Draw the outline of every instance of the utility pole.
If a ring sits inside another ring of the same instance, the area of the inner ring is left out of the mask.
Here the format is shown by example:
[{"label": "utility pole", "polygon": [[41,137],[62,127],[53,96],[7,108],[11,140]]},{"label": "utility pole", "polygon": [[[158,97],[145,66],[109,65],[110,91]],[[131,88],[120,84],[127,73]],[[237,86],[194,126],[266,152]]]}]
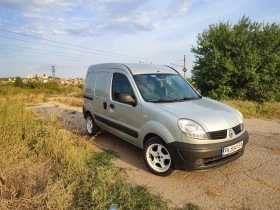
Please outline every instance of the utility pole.
[{"label": "utility pole", "polygon": [[52,77],[55,78],[55,66],[52,66]]},{"label": "utility pole", "polygon": [[186,70],[186,65],[185,54],[184,57],[184,66],[183,70],[184,74],[184,78],[186,81],[186,74],[187,68]]}]

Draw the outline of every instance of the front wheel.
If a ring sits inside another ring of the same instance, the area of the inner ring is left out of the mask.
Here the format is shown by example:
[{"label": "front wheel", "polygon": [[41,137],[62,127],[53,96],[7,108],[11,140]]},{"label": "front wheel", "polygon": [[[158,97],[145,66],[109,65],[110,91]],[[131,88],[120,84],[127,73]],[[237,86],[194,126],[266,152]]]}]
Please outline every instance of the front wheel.
[{"label": "front wheel", "polygon": [[167,148],[165,143],[158,137],[153,137],[147,141],[144,147],[144,160],[146,165],[152,173],[153,173],[160,176],[166,176],[172,173],[173,169],[171,168],[172,164],[172,161],[171,156]]},{"label": "front wheel", "polygon": [[90,136],[94,136],[95,135],[101,130],[99,126],[97,125],[96,124],[91,114],[88,113],[86,116],[86,127],[87,131]]}]

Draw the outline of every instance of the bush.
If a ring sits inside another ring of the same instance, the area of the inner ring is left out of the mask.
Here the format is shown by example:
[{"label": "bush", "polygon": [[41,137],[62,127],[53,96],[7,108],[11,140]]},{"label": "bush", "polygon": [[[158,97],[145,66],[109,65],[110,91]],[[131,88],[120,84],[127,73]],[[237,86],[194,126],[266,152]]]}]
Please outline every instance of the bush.
[{"label": "bush", "polygon": [[203,95],[220,100],[228,99],[245,100],[250,100],[259,102],[272,101],[280,101],[280,26],[275,23],[269,24],[253,22],[247,17],[243,17],[237,24],[232,25],[228,22],[221,22],[217,24],[210,25],[208,29],[197,35],[197,46],[193,47],[191,51],[195,54],[196,61],[192,71],[193,75],[192,78],[202,92]]},{"label": "bush", "polygon": [[23,87],[23,82],[21,78],[20,77],[16,77],[16,79],[14,85],[16,87]]}]

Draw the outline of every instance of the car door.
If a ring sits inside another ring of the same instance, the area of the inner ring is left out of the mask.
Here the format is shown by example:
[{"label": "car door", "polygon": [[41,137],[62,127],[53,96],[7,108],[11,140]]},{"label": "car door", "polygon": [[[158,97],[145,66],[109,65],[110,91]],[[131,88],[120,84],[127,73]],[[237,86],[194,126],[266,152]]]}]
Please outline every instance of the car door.
[{"label": "car door", "polygon": [[97,72],[95,83],[94,92],[93,103],[94,117],[97,124],[102,127],[108,130],[108,109],[109,89],[109,84],[111,73],[105,70],[104,70]]},{"label": "car door", "polygon": [[[109,89],[110,87],[109,110],[109,117],[111,121],[110,125],[109,130],[116,135],[134,144],[138,145],[141,143],[137,140],[139,135],[139,131],[142,125],[142,111],[139,96],[135,94],[137,93],[136,88],[131,75],[128,75],[125,71],[119,70],[114,70],[114,73],[112,74],[112,78]],[[119,101],[119,94],[128,94],[132,96],[136,101],[136,105],[127,104]]]}]

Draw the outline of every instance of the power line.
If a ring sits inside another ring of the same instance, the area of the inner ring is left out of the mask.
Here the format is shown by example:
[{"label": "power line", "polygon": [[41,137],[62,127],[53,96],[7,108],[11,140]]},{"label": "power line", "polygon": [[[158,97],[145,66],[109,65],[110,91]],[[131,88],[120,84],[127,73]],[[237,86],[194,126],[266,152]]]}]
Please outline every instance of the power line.
[{"label": "power line", "polygon": [[169,64],[171,65],[181,67],[185,67],[183,66],[172,63]]},{"label": "power line", "polygon": [[[0,48],[0,49],[12,51],[27,52],[25,50],[15,49]],[[56,56],[56,55],[48,53],[40,52],[40,54],[47,55]],[[75,58],[73,57],[65,56],[62,55],[58,55],[61,57],[65,57],[71,59]],[[89,60],[89,59],[87,59],[82,57],[76,57],[76,58],[85,60]],[[36,52],[28,51],[28,53],[34,53]],[[107,59],[105,58],[100,58],[103,59]],[[91,60],[92,60],[94,59],[90,59]]]},{"label": "power line", "polygon": [[[112,59],[112,58],[96,57],[97,56],[91,57],[86,56],[80,57],[79,55],[67,53],[62,52],[58,52],[46,50],[37,49],[33,48],[24,47],[12,45],[9,45],[0,43],[0,45],[4,45],[5,46],[21,48],[26,49],[40,51],[46,52],[50,52],[50,53],[43,53],[41,52],[41,54],[53,55],[54,52],[56,54],[64,54],[74,56],[80,59],[85,59],[87,58],[92,60],[93,59],[99,58],[102,59]],[[26,51],[18,49],[14,49],[0,48],[1,49],[17,51],[22,51],[26,52]],[[121,60],[119,59],[124,60],[121,58],[113,58],[116,60]],[[132,60],[134,59],[130,59],[128,60]],[[53,54],[49,54],[51,53],[52,53]],[[28,52],[30,52],[29,50]],[[58,55],[60,56],[62,55]],[[65,57],[64,55],[63,57]]]},{"label": "power line", "polygon": [[[28,55],[16,54],[2,53],[0,51],[0,54],[14,56],[21,56],[25,57],[38,58],[50,59],[57,60],[65,60],[63,61],[68,60],[69,61],[69,59],[63,59],[53,58],[47,57],[43,56],[45,57],[32,56]],[[76,61],[76,60],[70,60],[71,61],[77,62]]]},{"label": "power line", "polygon": [[[0,37],[8,39],[16,40],[29,43],[33,43],[35,44],[47,46],[59,48],[64,49],[75,51],[83,52],[87,53],[91,53],[93,52],[79,50],[75,49],[68,48],[56,46],[57,45],[53,45],[41,43],[31,41],[19,39],[10,37],[2,36],[0,34]],[[116,57],[116,55],[106,55],[105,53],[105,57],[106,56]],[[99,54],[102,55],[104,54]]]},{"label": "power line", "polygon": [[[10,37],[2,36],[0,34],[0,37],[8,39],[20,41],[28,43],[32,43],[45,46],[54,47],[64,49],[75,51],[77,51],[87,53],[92,53],[92,52],[80,50],[74,49],[63,47],[58,46],[54,45],[47,44],[35,42],[26,40],[19,39]],[[105,55],[104,56],[108,56],[113,57],[117,57],[119,56],[113,55]],[[125,59],[129,59],[127,58],[123,58],[122,61]],[[98,55],[102,55],[103,57],[103,53]],[[119,59],[121,59],[120,57]],[[137,60],[138,62],[138,59]]]},{"label": "power line", "polygon": [[[64,58],[48,57],[44,56],[44,57],[29,55],[20,54],[16,54],[2,53],[0,51],[0,54],[6,55],[17,56],[29,57],[34,58],[39,58],[48,59],[57,60],[66,61],[77,62],[81,63],[81,61],[77,59],[73,60],[73,58]],[[91,64],[97,61],[100,61],[100,59],[106,59],[104,58],[98,58],[96,59],[92,59],[91,62],[88,60],[85,61],[88,62]],[[48,53],[47,55],[49,55]]]},{"label": "power line", "polygon": [[[75,47],[85,49],[101,52],[110,54],[115,55],[123,56],[128,57],[134,58],[142,60],[146,60],[152,62],[153,60],[144,58],[137,57],[125,55],[123,54],[113,53],[105,51],[95,49],[91,48],[85,47],[80,46],[56,41],[42,38],[34,36],[21,33],[17,32],[15,32],[3,29],[0,28],[0,31],[3,31],[9,33],[20,35],[33,38],[42,40],[51,42],[61,44]],[[159,61],[157,62],[161,62],[163,61]],[[158,61],[156,60],[154,60],[154,61]]]}]

